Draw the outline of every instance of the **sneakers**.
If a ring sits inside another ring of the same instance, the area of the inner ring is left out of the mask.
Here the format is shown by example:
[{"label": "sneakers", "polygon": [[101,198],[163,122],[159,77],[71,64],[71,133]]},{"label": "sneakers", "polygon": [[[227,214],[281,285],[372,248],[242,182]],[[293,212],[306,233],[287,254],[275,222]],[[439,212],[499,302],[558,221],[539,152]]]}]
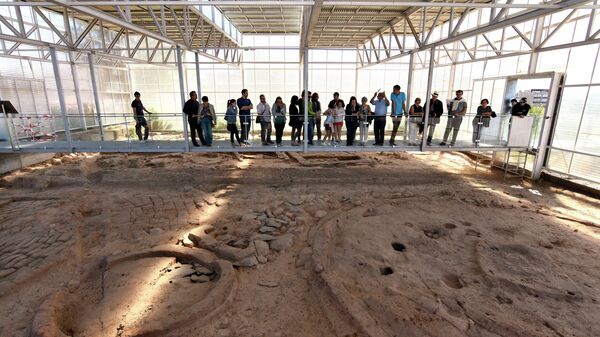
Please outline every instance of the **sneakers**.
[{"label": "sneakers", "polygon": [[389,144],[392,146],[396,146],[396,145],[395,141],[391,140],[390,139]]},{"label": "sneakers", "polygon": [[442,146],[446,146],[447,144],[447,143],[443,141],[444,142],[442,142],[438,145]]}]

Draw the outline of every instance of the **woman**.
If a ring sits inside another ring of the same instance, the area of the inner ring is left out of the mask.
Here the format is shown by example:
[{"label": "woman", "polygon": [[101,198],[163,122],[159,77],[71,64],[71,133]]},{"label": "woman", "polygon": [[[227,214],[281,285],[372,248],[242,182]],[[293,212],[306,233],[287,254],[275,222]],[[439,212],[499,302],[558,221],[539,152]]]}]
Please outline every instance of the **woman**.
[{"label": "woman", "polygon": [[312,111],[313,111],[315,115],[314,119],[315,123],[317,136],[317,140],[320,142],[322,137],[321,122],[321,114],[322,114],[320,101],[319,100],[319,96],[317,92],[313,93],[311,98],[312,102]]},{"label": "woman", "polygon": [[422,121],[424,111],[421,105],[421,98],[416,98],[413,105],[409,108],[409,136],[408,134],[409,141],[409,145],[413,146],[418,145],[417,140],[417,133],[419,129],[419,126]]},{"label": "woman", "polygon": [[275,102],[272,108],[272,115],[274,119],[274,123],[276,132],[276,146],[281,146],[282,139],[283,135],[283,131],[285,127],[286,117],[286,106],[283,102],[282,97],[277,97]]},{"label": "woman", "polygon": [[364,96],[361,100],[361,104],[359,112],[360,139],[360,143],[363,147],[366,145],[368,138],[368,129],[373,117],[372,118],[373,113],[369,104],[368,103],[368,98]]},{"label": "woman", "polygon": [[353,146],[354,141],[356,133],[356,130],[358,126],[358,115],[360,111],[360,106],[357,101],[356,97],[352,96],[346,108],[345,113],[345,118],[347,133],[347,137],[346,146]]},{"label": "woman", "polygon": [[302,121],[300,118],[300,113],[298,109],[298,95],[293,95],[290,102],[289,115],[290,117],[289,126],[292,127],[291,138],[291,145],[296,146],[300,145],[300,137],[302,130]]},{"label": "woman", "polygon": [[342,99],[337,102],[336,108],[333,111],[333,135],[335,139],[334,145],[338,145],[341,140],[341,130],[343,126],[344,122],[345,114],[345,105]]},{"label": "woman", "polygon": [[491,118],[496,118],[496,113],[490,108],[488,99],[481,99],[480,105],[477,109],[477,113],[472,122],[473,127],[473,131],[472,138],[473,145],[478,146],[480,142],[482,128],[486,128],[489,127]]},{"label": "woman", "polygon": [[234,136],[240,146],[241,146],[240,138],[236,123],[237,117],[237,107],[235,98],[228,100],[227,108],[225,116],[225,120],[227,121],[227,129],[230,133],[230,139],[232,147],[236,146],[235,145],[234,140]]}]

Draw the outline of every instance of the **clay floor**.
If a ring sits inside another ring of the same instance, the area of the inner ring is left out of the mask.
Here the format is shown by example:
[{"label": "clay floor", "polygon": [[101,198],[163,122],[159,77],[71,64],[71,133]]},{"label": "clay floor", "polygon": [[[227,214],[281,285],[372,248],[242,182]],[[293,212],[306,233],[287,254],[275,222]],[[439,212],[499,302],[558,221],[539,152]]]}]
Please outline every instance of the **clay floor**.
[{"label": "clay floor", "polygon": [[323,336],[474,337],[600,336],[600,201],[546,184],[533,184],[478,166],[463,154],[277,154],[111,154],[67,155],[0,177],[0,336],[117,336],[319,337]]}]

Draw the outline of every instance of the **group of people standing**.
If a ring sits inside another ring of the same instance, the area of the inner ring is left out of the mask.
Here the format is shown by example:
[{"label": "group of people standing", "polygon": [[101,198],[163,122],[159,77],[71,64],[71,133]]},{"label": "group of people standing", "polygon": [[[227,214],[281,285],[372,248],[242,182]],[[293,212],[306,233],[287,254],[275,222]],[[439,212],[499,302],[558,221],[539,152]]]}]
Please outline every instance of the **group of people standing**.
[{"label": "group of people standing", "polygon": [[[444,110],[442,101],[438,99],[438,92],[433,92],[429,101],[423,105],[420,98],[416,98],[411,106],[407,109],[406,95],[399,85],[395,85],[388,100],[385,91],[376,91],[370,100],[363,96],[360,101],[353,95],[347,104],[341,99],[339,93],[335,92],[326,109],[322,109],[318,93],[304,92],[299,96],[292,96],[288,108],[281,97],[277,97],[271,107],[263,94],[259,96],[260,101],[256,107],[256,117],[253,122],[251,112],[255,107],[248,97],[248,89],[242,89],[240,98],[228,100],[225,116],[232,146],[250,146],[249,135],[252,122],[261,125],[261,144],[281,146],[286,122],[291,128],[291,146],[300,146],[304,125],[307,129],[307,143],[314,146],[315,130],[318,141],[327,145],[338,145],[341,141],[341,135],[344,124],[346,128],[346,146],[353,146],[357,140],[357,129],[359,133],[358,145],[366,145],[371,123],[374,129],[375,146],[383,146],[385,141],[384,137],[388,114],[388,108],[391,108],[392,131],[388,143],[392,146],[396,145],[395,139],[403,118],[408,122],[408,145],[418,145],[418,135],[423,133],[427,117],[427,145],[432,146],[432,138]],[[183,111],[187,117],[193,146],[212,146],[212,130],[216,125],[217,120],[214,107],[204,95],[199,103],[196,91],[191,91],[189,100],[184,103]],[[454,146],[464,117],[468,107],[462,90],[457,90],[453,99],[447,101],[448,119],[441,146]],[[482,128],[489,127],[491,118],[495,118],[496,114],[491,108],[487,99],[482,99],[472,122],[473,128],[472,143],[478,145]],[[143,114],[147,111],[141,102],[139,92],[136,92],[132,106],[136,122],[136,132],[141,142],[148,139],[149,128]],[[531,108],[524,97],[519,100],[512,99],[511,104],[511,116],[525,117]],[[271,139],[273,125],[275,129],[275,143]],[[306,104],[308,120],[304,122],[304,112]],[[141,131],[143,126],[145,130],[143,137]],[[240,129],[236,126],[239,118]],[[305,95],[309,99],[305,103]],[[201,144],[196,139],[197,134]]]}]

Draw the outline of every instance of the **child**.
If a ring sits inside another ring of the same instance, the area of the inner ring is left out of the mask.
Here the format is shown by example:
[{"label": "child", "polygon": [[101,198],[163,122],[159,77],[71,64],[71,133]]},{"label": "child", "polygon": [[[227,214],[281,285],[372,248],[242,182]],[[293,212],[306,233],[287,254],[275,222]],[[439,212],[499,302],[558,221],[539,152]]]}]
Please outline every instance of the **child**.
[{"label": "child", "polygon": [[345,105],[343,101],[339,100],[336,105],[336,108],[333,113],[333,133],[335,140],[335,144],[337,145],[341,140],[341,130],[343,126],[343,122],[345,118]]},{"label": "child", "polygon": [[325,137],[323,138],[323,142],[328,145],[331,145],[332,139],[333,119],[334,107],[332,110],[331,108],[322,113],[326,116],[324,124],[325,128]]}]

